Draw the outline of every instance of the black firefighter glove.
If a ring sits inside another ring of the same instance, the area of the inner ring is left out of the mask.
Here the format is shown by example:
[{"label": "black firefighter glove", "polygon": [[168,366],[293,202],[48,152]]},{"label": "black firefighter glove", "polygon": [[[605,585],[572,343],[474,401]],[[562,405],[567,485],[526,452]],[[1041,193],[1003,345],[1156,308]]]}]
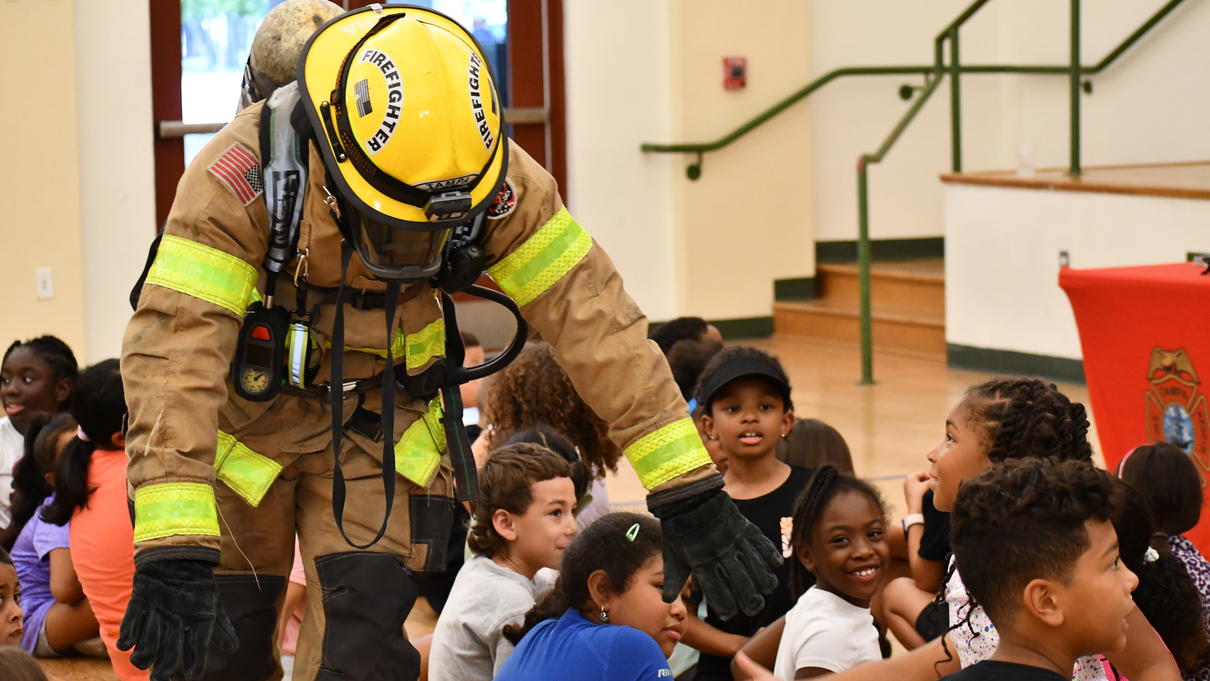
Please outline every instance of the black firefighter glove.
[{"label": "black firefighter glove", "polygon": [[772,570],[783,563],[780,553],[770,540],[740,513],[732,500],[722,489],[722,477],[717,475],[681,487],[648,495],[648,509],[661,520],[663,540],[664,572],[663,599],[670,602],[676,598],[691,572],[704,594],[712,611],[723,619],[731,619],[740,609],[748,616],[757,615],[764,606],[764,594],[772,593],[779,581]]},{"label": "black firefighter glove", "polygon": [[[130,658],[131,663],[142,670],[152,667],[151,681],[171,681],[180,671],[187,681],[198,681],[205,672],[207,651],[213,638],[216,646],[232,653],[238,644],[235,632],[220,604],[213,572],[213,561],[195,559],[194,555],[202,552],[217,554],[214,550],[205,548],[165,547],[145,550],[139,553],[133,583],[132,595],[122,622],[117,647],[121,650],[135,649]],[[189,554],[190,558],[159,559],[166,552],[170,555]]]}]

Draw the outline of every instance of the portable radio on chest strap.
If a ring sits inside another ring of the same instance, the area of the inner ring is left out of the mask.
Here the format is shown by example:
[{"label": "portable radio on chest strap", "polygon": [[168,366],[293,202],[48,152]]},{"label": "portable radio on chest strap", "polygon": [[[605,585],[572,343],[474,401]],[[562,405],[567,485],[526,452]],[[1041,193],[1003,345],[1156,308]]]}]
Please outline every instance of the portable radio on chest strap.
[{"label": "portable radio on chest strap", "polygon": [[[293,82],[274,91],[265,103],[260,122],[260,143],[262,158],[264,194],[269,222],[268,247],[262,266],[266,272],[264,300],[250,304],[244,318],[232,370],[232,380],[236,393],[246,400],[261,402],[274,398],[287,380],[298,387],[302,387],[306,363],[305,356],[295,356],[309,348],[309,331],[305,319],[291,323],[290,309],[276,305],[277,280],[289,262],[296,257],[302,209],[307,187],[307,157],[306,140],[295,131],[291,117],[296,109],[299,98],[297,83]],[[292,336],[291,357],[286,361],[287,334]]]}]

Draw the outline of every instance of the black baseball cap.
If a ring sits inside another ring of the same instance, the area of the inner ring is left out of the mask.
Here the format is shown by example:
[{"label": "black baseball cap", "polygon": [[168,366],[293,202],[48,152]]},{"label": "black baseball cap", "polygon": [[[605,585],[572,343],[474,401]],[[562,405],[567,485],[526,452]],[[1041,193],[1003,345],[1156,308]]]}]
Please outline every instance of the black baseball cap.
[{"label": "black baseball cap", "polygon": [[758,377],[767,380],[776,388],[787,407],[791,408],[790,386],[782,368],[775,358],[763,354],[736,357],[723,362],[703,382],[696,398],[698,408],[708,409],[716,394],[732,381],[747,377]]}]

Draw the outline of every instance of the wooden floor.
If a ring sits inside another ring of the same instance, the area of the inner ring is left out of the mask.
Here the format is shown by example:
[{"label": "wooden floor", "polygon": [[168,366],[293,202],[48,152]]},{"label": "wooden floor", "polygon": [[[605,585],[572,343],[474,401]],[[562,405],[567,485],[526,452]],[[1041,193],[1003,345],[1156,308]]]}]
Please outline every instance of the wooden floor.
[{"label": "wooden floor", "polygon": [[[903,512],[901,480],[908,472],[928,467],[924,455],[943,437],[945,416],[967,387],[993,375],[947,368],[943,360],[876,352],[874,364],[875,386],[859,386],[860,356],[854,348],[844,345],[776,339],[749,343],[777,355],[787,369],[792,385],[797,415],[822,419],[838,429],[849,443],[858,474],[876,482],[897,519]],[[116,681],[115,677],[102,661],[56,660],[42,663],[52,681]],[[608,482],[611,501],[617,509],[643,509],[645,492],[631,469],[624,464]],[[406,626],[410,638],[432,633],[436,616],[424,601],[417,604]],[[1087,404],[1087,389],[1082,385],[1060,384],[1060,388],[1072,399]]]},{"label": "wooden floor", "polygon": [[1086,167],[1079,177],[1068,176],[1066,168],[1053,168],[1037,169],[1032,177],[1022,177],[1015,171],[997,171],[941,174],[941,180],[945,182],[1037,189],[1115,193],[1181,198],[1210,199],[1210,162],[1185,162],[1176,163]]}]

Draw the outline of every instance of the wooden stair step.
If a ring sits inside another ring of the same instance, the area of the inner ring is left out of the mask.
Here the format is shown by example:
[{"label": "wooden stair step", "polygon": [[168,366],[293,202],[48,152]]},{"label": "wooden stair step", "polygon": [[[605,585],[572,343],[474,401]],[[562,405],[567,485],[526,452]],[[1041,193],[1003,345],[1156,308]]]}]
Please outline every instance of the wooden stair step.
[{"label": "wooden stair step", "polygon": [[[879,262],[871,264],[871,299],[882,305],[916,307],[932,309],[943,315],[945,302],[944,275],[944,262],[940,259],[928,259],[896,262]],[[817,277],[821,299],[857,305],[860,297],[859,269],[856,264],[820,263],[817,267]]]},{"label": "wooden stair step", "polygon": [[[880,303],[872,307],[872,335],[875,348],[941,356],[946,352],[944,311],[928,306],[899,305]],[[774,305],[774,331],[778,337],[795,337],[855,343],[860,342],[860,314],[857,305],[833,300],[819,300],[806,302],[779,302]]]}]

